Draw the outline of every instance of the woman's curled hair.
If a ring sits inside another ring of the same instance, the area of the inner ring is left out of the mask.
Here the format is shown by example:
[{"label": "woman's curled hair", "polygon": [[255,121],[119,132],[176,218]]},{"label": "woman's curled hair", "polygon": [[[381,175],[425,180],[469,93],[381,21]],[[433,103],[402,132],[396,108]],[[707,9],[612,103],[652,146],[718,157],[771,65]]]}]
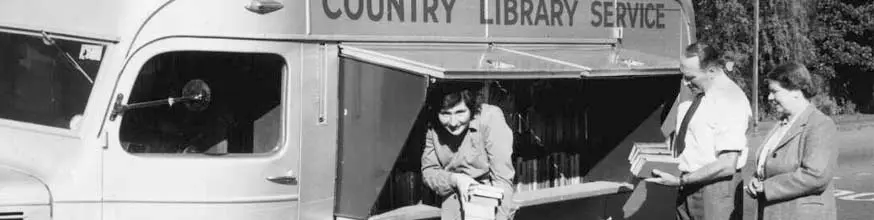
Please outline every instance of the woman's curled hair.
[{"label": "woman's curled hair", "polygon": [[817,89],[814,87],[811,75],[805,66],[799,63],[786,63],[778,66],[766,75],[766,80],[776,82],[783,88],[789,90],[799,90],[804,94],[805,98],[810,98],[817,95]]},{"label": "woman's curled hair", "polygon": [[428,94],[427,103],[429,111],[436,115],[443,109],[452,107],[463,101],[470,110],[471,117],[478,115],[481,110],[482,101],[479,96],[480,96],[479,91],[483,85],[482,83],[466,82],[444,82],[442,83],[433,84]]}]

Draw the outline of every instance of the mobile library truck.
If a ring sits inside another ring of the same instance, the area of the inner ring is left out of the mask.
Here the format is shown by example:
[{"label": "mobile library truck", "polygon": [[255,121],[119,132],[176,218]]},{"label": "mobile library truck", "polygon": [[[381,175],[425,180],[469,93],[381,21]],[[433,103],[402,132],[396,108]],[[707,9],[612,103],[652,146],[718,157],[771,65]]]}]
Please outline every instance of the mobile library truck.
[{"label": "mobile library truck", "polygon": [[658,203],[674,203],[654,190],[642,194],[626,159],[633,142],[664,140],[659,127],[680,88],[677,58],[690,39],[690,21],[681,4],[672,0],[616,1],[582,0],[157,0],[118,1],[112,0],[8,0],[0,2],[0,181],[0,219],[402,219],[435,217],[434,193],[422,186],[418,163],[422,148],[424,100],[429,87],[437,83],[480,82],[487,101],[501,107],[514,134],[518,219],[534,218],[615,219],[642,217],[642,208],[629,205],[639,194]]}]

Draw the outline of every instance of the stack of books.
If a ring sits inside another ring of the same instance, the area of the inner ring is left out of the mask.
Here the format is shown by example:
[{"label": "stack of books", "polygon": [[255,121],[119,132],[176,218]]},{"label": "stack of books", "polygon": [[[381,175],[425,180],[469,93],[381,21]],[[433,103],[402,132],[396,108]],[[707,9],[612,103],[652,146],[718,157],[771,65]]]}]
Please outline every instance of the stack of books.
[{"label": "stack of books", "polygon": [[652,172],[653,169],[657,169],[675,176],[680,176],[680,171],[678,168],[679,161],[672,155],[672,151],[667,144],[660,142],[638,142],[634,144],[628,159],[631,165],[630,170],[633,175],[639,178],[649,178],[653,177]]},{"label": "stack of books", "polygon": [[497,207],[500,205],[503,198],[503,189],[483,184],[472,186],[467,198],[466,197],[467,202],[462,204],[462,207],[464,211],[465,219],[470,220],[493,220],[497,211]]},{"label": "stack of books", "polygon": [[471,187],[469,195],[468,202],[474,203],[486,206],[498,206],[503,198],[503,189],[492,186],[482,184],[478,184]]}]

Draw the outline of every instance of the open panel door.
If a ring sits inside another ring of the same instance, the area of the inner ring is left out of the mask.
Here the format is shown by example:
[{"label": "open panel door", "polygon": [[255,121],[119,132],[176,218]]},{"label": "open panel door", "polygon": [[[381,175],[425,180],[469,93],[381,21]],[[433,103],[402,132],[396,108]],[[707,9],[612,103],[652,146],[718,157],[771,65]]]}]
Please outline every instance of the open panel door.
[{"label": "open panel door", "polygon": [[545,46],[541,45],[529,46],[506,46],[508,49],[540,57],[545,57],[556,60],[558,62],[564,62],[585,69],[581,75],[585,78],[616,77],[640,77],[666,75],[674,75],[679,74],[679,62],[674,58],[649,54],[633,50],[616,48],[609,46]]},{"label": "open panel door", "polygon": [[415,121],[423,102],[428,81],[426,77],[350,59],[340,59],[340,124],[338,154],[339,161],[337,173],[335,216],[356,219],[365,219],[370,215],[372,207],[386,180]]},{"label": "open panel door", "polygon": [[413,45],[391,44],[347,44],[342,46],[342,56],[380,65],[396,68],[437,78],[450,79],[525,79],[548,78],[577,78],[585,70],[574,65],[554,61],[487,44],[457,44],[447,45],[425,44]]},{"label": "open panel door", "polygon": [[342,49],[342,56],[381,65],[414,72],[437,78],[448,79],[537,79],[562,78],[639,77],[679,74],[679,62],[675,59],[607,45],[527,45],[459,44],[447,45],[425,44],[412,45],[404,44],[343,44]]}]

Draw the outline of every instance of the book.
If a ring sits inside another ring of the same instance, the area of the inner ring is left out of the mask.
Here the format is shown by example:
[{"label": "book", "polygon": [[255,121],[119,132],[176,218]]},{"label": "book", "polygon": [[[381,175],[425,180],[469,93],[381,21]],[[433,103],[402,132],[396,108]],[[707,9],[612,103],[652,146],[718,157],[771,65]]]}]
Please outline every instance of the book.
[{"label": "book", "polygon": [[672,162],[676,161],[676,159],[669,155],[651,155],[641,154],[636,157],[636,159],[631,162],[631,166],[630,168],[632,171],[640,169],[640,165],[642,165],[646,162],[648,161],[655,162]]},{"label": "book", "polygon": [[635,176],[641,178],[649,178],[653,177],[652,170],[655,169],[677,176],[681,173],[678,168],[679,163],[673,155],[672,151],[666,142],[635,142],[628,157],[628,159],[631,165],[630,172]]},{"label": "book", "polygon": [[483,184],[479,184],[477,185],[471,186],[469,195],[472,197],[479,197],[493,199],[498,200],[503,199],[503,194],[504,190],[500,188],[488,185]]},{"label": "book", "polygon": [[630,160],[628,161],[632,163],[641,159],[641,158],[654,157],[673,157],[670,153],[660,152],[639,152],[638,154],[634,155],[634,157]]},{"label": "book", "polygon": [[634,176],[641,178],[650,178],[654,177],[652,174],[652,170],[657,169],[675,176],[679,176],[681,172],[678,167],[679,161],[678,163],[677,159],[669,155],[648,155],[640,158],[632,163],[631,171]]},{"label": "book", "polygon": [[462,208],[465,220],[493,220],[496,218],[497,208],[496,206],[484,206],[474,203],[462,203]]},{"label": "book", "polygon": [[635,156],[642,153],[653,154],[666,154],[671,155],[672,153],[671,149],[666,143],[662,142],[635,142],[632,147],[630,154],[629,152],[628,160],[633,161]]},{"label": "book", "polygon": [[468,201],[470,203],[476,204],[485,207],[496,207],[500,205],[500,200],[496,199],[483,197],[479,196],[471,196]]},{"label": "book", "polygon": [[467,202],[462,204],[462,207],[464,211],[465,219],[480,219],[484,220],[489,219],[495,219],[497,208],[500,204],[503,197],[503,189],[483,184],[479,184],[471,187],[467,200]]}]

